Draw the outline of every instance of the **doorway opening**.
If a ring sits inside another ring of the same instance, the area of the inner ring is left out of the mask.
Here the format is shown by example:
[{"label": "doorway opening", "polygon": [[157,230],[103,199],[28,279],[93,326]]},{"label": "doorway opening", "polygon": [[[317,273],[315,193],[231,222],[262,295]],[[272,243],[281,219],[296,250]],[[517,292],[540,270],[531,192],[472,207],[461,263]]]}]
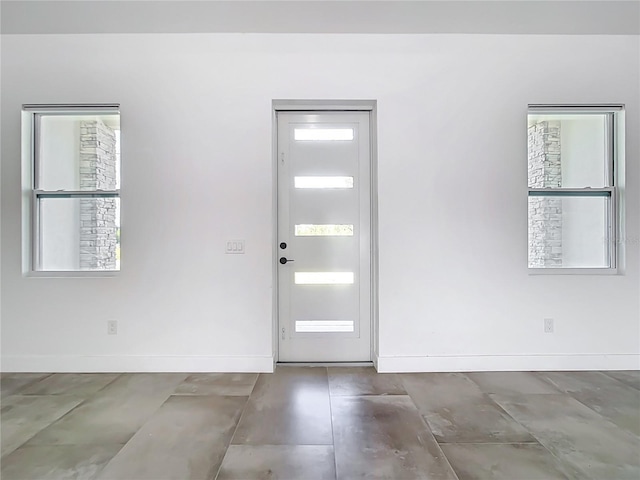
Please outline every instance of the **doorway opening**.
[{"label": "doorway opening", "polygon": [[274,358],[280,363],[334,363],[371,362],[377,355],[377,301],[376,224],[375,101],[332,102],[274,101],[274,162],[275,194],[274,297]]}]

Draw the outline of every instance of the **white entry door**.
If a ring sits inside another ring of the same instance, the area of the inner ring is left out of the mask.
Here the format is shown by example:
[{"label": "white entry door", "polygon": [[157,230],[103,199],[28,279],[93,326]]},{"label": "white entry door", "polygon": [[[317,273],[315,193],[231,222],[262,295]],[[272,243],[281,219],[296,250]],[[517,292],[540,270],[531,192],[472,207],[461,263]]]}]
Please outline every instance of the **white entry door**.
[{"label": "white entry door", "polygon": [[370,147],[369,112],[278,112],[278,266],[279,362],[326,362],[369,361],[371,356],[371,267],[370,202]]}]

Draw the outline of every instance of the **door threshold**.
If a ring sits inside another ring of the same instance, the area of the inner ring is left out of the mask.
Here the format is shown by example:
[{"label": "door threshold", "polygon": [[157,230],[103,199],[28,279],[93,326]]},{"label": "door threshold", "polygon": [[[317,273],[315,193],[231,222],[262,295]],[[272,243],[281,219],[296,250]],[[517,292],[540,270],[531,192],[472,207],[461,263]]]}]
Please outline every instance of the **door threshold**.
[{"label": "door threshold", "polygon": [[371,361],[366,361],[364,362],[277,362],[276,365],[278,367],[374,367],[374,363]]}]

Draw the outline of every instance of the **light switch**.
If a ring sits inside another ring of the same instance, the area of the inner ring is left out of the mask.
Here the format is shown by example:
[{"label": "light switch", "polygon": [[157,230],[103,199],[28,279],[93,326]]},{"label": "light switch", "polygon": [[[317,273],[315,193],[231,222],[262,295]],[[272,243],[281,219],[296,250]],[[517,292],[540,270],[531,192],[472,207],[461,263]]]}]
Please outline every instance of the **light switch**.
[{"label": "light switch", "polygon": [[226,242],[226,246],[225,253],[228,254],[245,254],[245,240],[229,240]]}]

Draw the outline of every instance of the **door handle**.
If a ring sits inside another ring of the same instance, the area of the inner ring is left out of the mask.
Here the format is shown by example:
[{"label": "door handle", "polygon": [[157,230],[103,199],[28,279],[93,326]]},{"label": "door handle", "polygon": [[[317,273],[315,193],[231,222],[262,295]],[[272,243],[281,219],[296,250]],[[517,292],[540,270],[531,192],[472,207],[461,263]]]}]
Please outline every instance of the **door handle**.
[{"label": "door handle", "polygon": [[293,262],[295,260],[289,259],[286,258],[286,257],[282,257],[279,259],[279,263],[284,265],[285,264],[289,262]]}]

